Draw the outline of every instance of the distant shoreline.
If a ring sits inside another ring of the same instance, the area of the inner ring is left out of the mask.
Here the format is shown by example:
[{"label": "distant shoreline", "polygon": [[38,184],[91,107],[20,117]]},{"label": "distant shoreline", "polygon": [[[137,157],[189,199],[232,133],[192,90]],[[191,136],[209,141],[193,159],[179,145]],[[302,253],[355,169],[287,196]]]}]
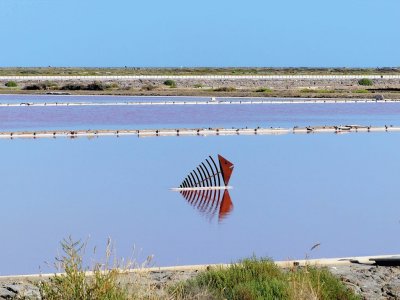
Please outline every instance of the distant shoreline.
[{"label": "distant shoreline", "polygon": [[0,67],[0,75],[81,75],[152,75],[156,74],[169,75],[173,74],[184,75],[264,75],[284,75],[303,74],[307,75],[312,74],[336,74],[340,75],[347,74],[370,74],[374,73],[381,74],[400,74],[400,67],[398,66],[379,68],[355,68],[333,67],[329,68],[303,67],[216,67],[136,67],[132,66],[120,67],[50,67]]},{"label": "distant shoreline", "polygon": [[341,98],[358,99],[365,98],[372,99],[378,96],[385,99],[400,99],[400,74],[394,75],[381,75],[377,74],[365,75],[348,75],[344,76],[338,75],[269,75],[227,76],[229,75],[215,76],[210,75],[198,76],[161,75],[134,77],[136,76],[105,76],[95,77],[85,76],[79,77],[57,76],[50,77],[36,76],[26,76],[18,77],[2,76],[0,71],[0,94],[44,94],[67,95],[96,95],[119,96],[182,96],[193,97],[255,97],[304,98]]}]

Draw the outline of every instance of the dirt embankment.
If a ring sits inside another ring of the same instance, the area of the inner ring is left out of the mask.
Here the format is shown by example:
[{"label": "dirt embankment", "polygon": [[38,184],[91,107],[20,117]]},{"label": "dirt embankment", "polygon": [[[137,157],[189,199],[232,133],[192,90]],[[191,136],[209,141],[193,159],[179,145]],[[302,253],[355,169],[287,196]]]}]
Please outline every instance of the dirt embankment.
[{"label": "dirt embankment", "polygon": [[0,93],[37,93],[41,94],[52,93],[84,94],[93,95],[128,95],[159,96],[196,96],[219,97],[300,97],[337,98],[341,97],[352,98],[372,98],[377,95],[382,95],[388,99],[400,99],[400,79],[373,79],[373,85],[367,86],[360,85],[357,79],[320,79],[316,80],[310,79],[236,79],[174,79],[174,87],[166,86],[164,80],[150,79],[144,79],[128,80],[124,79],[116,80],[101,80],[97,89],[88,89],[87,86],[93,82],[85,80],[58,80],[50,82],[26,80],[16,81],[18,87],[5,87],[6,81],[0,81]]},{"label": "dirt embankment", "polygon": [[[389,267],[353,264],[351,265],[330,266],[329,270],[364,299],[400,299],[400,267]],[[192,268],[194,269],[170,270],[154,270],[147,272],[143,272],[121,275],[121,283],[129,288],[142,289],[144,293],[151,293],[156,295],[161,298],[166,294],[165,290],[169,285],[192,278],[203,270]],[[14,278],[6,278],[0,279],[0,299],[24,299],[41,300],[39,291],[35,284],[39,280],[45,280],[45,278],[36,277],[28,278],[16,277]]]}]

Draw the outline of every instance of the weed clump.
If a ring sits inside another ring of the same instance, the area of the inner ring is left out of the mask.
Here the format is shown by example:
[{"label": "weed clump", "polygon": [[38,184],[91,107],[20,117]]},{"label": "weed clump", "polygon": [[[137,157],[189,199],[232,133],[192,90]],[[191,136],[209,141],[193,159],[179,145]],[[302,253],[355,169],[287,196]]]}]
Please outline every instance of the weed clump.
[{"label": "weed clump", "polygon": [[45,81],[45,82],[28,85],[23,88],[25,90],[53,90],[58,89],[58,85],[56,83],[49,81]]},{"label": "weed clump", "polygon": [[42,90],[46,88],[41,84],[32,84],[30,85],[24,86],[24,88],[22,89],[27,90]]},{"label": "weed clump", "polygon": [[109,269],[110,242],[108,243],[107,252],[107,261],[104,265],[98,263],[94,265],[91,276],[87,275],[88,268],[84,267],[82,258],[85,246],[81,241],[74,242],[70,237],[69,239],[64,239],[61,243],[63,254],[57,258],[57,270],[63,273],[57,274],[47,280],[39,282],[38,286],[42,299],[49,300],[73,300],[77,299],[86,300],[119,300],[130,299],[128,291],[119,284],[118,277],[121,273],[117,267]]},{"label": "weed clump", "polygon": [[142,85],[141,90],[146,91],[151,91],[156,89],[157,87],[156,85],[148,84],[143,86]]},{"label": "weed clump", "polygon": [[164,80],[164,85],[169,86],[171,88],[176,88],[176,86],[177,86],[175,81],[173,80],[166,80],[165,82]]},{"label": "weed clump", "polygon": [[119,89],[119,87],[120,87],[118,83],[114,82],[105,86],[107,87],[105,88],[110,89]]},{"label": "weed clump", "polygon": [[88,84],[85,89],[91,91],[103,91],[105,89],[104,85],[100,82],[95,82]]},{"label": "weed clump", "polygon": [[364,79],[360,79],[358,82],[359,85],[366,86],[371,86],[373,85],[373,81],[372,80],[367,78],[362,78]]},{"label": "weed clump", "polygon": [[69,90],[74,91],[81,90],[98,91],[102,91],[106,88],[105,87],[102,83],[98,82],[94,82],[87,85],[77,84],[67,84],[65,85],[60,89],[65,90]]},{"label": "weed clump", "polygon": [[84,89],[83,85],[77,84],[68,84],[64,85],[61,89],[62,90],[73,90],[71,91],[78,90],[82,90]]},{"label": "weed clump", "polygon": [[296,268],[284,271],[268,259],[263,259],[249,258],[234,264],[227,268],[216,267],[200,274],[193,279],[179,284],[174,287],[173,294],[177,299],[191,299],[198,298],[200,294],[205,299],[230,299],[234,300],[245,299],[251,300],[262,299],[316,299],[327,300],[331,299],[350,300],[360,299],[356,294],[349,289],[326,269],[313,267]]},{"label": "weed clump", "polygon": [[335,93],[335,91],[334,90],[322,89],[314,89],[304,88],[306,89],[301,89],[300,92],[303,93],[318,93],[322,94],[331,93]]},{"label": "weed clump", "polygon": [[8,87],[17,87],[18,86],[16,82],[14,81],[9,81],[5,83],[5,86]]},{"label": "weed clump", "polygon": [[232,92],[236,90],[236,88],[234,87],[218,87],[220,88],[215,88],[214,91],[219,92]]},{"label": "weed clump", "polygon": [[261,93],[271,93],[272,91],[272,89],[268,88],[260,88],[256,90],[256,92]]},{"label": "weed clump", "polygon": [[305,89],[301,89],[300,92],[303,93],[315,93],[316,91],[317,90],[306,88]]}]

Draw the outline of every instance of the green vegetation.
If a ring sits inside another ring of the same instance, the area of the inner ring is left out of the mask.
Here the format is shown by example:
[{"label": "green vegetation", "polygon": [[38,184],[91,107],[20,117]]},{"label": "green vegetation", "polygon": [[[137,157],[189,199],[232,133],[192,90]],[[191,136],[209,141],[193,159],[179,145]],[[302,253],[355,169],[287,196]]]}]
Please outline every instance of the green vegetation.
[{"label": "green vegetation", "polygon": [[25,76],[58,75],[94,76],[109,75],[198,75],[370,75],[374,74],[381,75],[396,75],[400,74],[400,68],[356,68],[352,69],[344,68],[244,68],[156,68],[139,68],[135,67],[117,68],[70,68],[62,67],[58,68],[46,67],[41,68],[0,68],[0,76]]},{"label": "green vegetation", "polygon": [[80,84],[67,84],[62,87],[61,86],[61,90],[69,90],[73,91],[80,90],[84,90],[84,86]]},{"label": "green vegetation", "polygon": [[359,90],[354,90],[354,93],[369,93],[369,91],[365,89],[357,89]]},{"label": "green vegetation", "polygon": [[57,84],[53,82],[47,81],[46,81],[42,83],[38,83],[29,85],[23,87],[24,90],[56,90],[59,88]]},{"label": "green vegetation", "polygon": [[175,297],[179,299],[214,299],[230,299],[235,300],[246,299],[250,300],[263,299],[291,299],[295,300],[302,299],[318,299],[325,300],[336,299],[340,300],[361,299],[351,291],[325,268],[305,267],[284,271],[268,259],[262,259],[250,258],[242,261],[227,268],[214,268],[206,272],[200,274],[194,279],[178,284],[174,289]]},{"label": "green vegetation", "polygon": [[16,82],[14,81],[9,81],[5,83],[5,86],[8,87],[17,87],[18,86]]},{"label": "green vegetation", "polygon": [[92,83],[91,83],[86,86],[86,90],[95,91],[101,91],[105,89],[104,85],[100,82],[94,82]]},{"label": "green vegetation", "polygon": [[148,84],[143,86],[142,85],[141,90],[147,91],[151,91],[156,89],[157,87],[156,85]]},{"label": "green vegetation", "polygon": [[[202,299],[219,300],[226,299],[239,300],[244,299],[248,300],[269,299],[274,300],[285,299],[346,300],[360,299],[338,279],[331,274],[326,268],[307,267],[294,267],[290,269],[283,269],[279,267],[269,259],[258,259],[254,257],[240,261],[227,267],[214,267],[200,273],[192,279],[171,284],[167,282],[162,285],[140,281],[133,282],[129,280],[129,275],[137,280],[146,272],[137,273],[128,275],[126,271],[131,267],[131,263],[122,266],[114,256],[114,252],[109,240],[107,244],[105,263],[96,263],[90,268],[84,266],[83,259],[85,255],[86,243],[76,242],[69,238],[61,242],[62,252],[61,256],[57,257],[55,265],[59,273],[47,279],[36,282],[43,300],[117,300],[140,299]],[[149,257],[146,262],[150,262]]]},{"label": "green vegetation", "polygon": [[166,80],[165,82],[164,80],[164,85],[169,86],[171,88],[176,88],[176,86],[177,86],[175,81],[173,80]]},{"label": "green vegetation", "polygon": [[314,89],[304,88],[306,89],[301,89],[300,92],[303,93],[315,93],[318,91]]},{"label": "green vegetation", "polygon": [[201,84],[196,84],[195,83],[194,88],[203,88],[203,85]]},{"label": "green vegetation", "polygon": [[320,89],[314,89],[304,88],[306,89],[301,89],[300,92],[303,93],[335,93],[335,91],[334,90]]},{"label": "green vegetation", "polygon": [[364,79],[360,79],[358,82],[359,85],[366,86],[371,86],[373,85],[373,81],[372,80],[367,78],[362,78]]},{"label": "green vegetation", "polygon": [[234,87],[218,87],[220,88],[216,88],[212,91],[221,92],[231,92],[236,91],[236,88]]},{"label": "green vegetation", "polygon": [[318,88],[317,93],[335,93],[335,91],[333,90],[321,89],[319,89]]},{"label": "green vegetation", "polygon": [[61,90],[68,90],[75,91],[80,90],[99,91],[103,91],[106,87],[100,82],[94,82],[87,85],[79,84],[67,84],[62,87]]},{"label": "green vegetation", "polygon": [[106,89],[119,89],[120,87],[118,83],[114,82],[113,83],[106,85]]},{"label": "green vegetation", "polygon": [[23,88],[25,90],[41,90],[44,88],[39,84],[30,84],[32,85],[28,85]]},{"label": "green vegetation", "polygon": [[75,242],[70,238],[61,243],[62,249],[64,254],[56,260],[61,274],[56,274],[47,281],[38,282],[38,286],[43,300],[73,300],[77,299],[86,300],[120,300],[129,299],[128,291],[121,286],[118,281],[118,276],[121,272],[115,267],[111,269],[108,262],[111,254],[108,243],[107,251],[108,255],[106,264],[95,264],[92,270],[93,276],[87,276],[86,272],[88,268],[84,268],[82,258],[85,246],[81,241]]},{"label": "green vegetation", "polygon": [[271,93],[272,91],[272,89],[268,88],[260,88],[256,90],[256,92],[261,93]]}]

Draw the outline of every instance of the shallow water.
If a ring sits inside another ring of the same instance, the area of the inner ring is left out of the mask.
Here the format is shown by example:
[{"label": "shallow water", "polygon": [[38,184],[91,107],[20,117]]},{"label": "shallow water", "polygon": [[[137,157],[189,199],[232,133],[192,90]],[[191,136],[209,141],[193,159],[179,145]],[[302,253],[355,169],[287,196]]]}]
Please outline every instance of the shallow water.
[{"label": "shallow water", "polygon": [[[1,140],[0,226],[2,234],[0,252],[0,274],[33,273],[53,270],[45,264],[56,256],[60,240],[71,235],[76,238],[89,238],[89,246],[103,249],[108,235],[114,239],[118,256],[131,257],[133,245],[141,250],[137,260],[142,261],[147,255],[155,254],[154,264],[158,266],[227,262],[252,255],[269,256],[275,259],[330,257],[361,255],[394,254],[399,252],[400,216],[399,187],[398,183],[400,164],[397,153],[400,146],[400,135],[396,133],[264,136],[189,137],[156,138],[116,137],[65,139]],[[230,184],[235,188],[230,193],[233,209],[219,222],[218,214],[206,215],[186,201],[179,193],[171,192],[169,188],[178,186],[187,173],[210,154],[214,156],[219,153],[236,164]],[[309,249],[316,243],[322,243],[314,252]]]},{"label": "shallow water", "polygon": [[[197,128],[220,127],[230,128],[257,127],[280,127],[334,125],[360,125],[371,126],[400,125],[400,103],[352,103],[322,104],[308,103],[306,104],[265,104],[203,105],[132,106],[124,106],[34,107],[30,106],[18,107],[0,107],[0,131],[49,130],[64,129],[68,130],[109,129],[180,128]],[[25,101],[34,102],[49,98],[59,102],[66,101],[72,102],[77,101],[112,102],[121,101],[118,99],[136,99],[136,101],[151,101],[155,99],[190,101],[194,101],[202,98],[170,97],[155,97],[151,98],[141,97],[98,97],[33,96],[7,96],[0,96],[0,103],[8,103]]]}]

